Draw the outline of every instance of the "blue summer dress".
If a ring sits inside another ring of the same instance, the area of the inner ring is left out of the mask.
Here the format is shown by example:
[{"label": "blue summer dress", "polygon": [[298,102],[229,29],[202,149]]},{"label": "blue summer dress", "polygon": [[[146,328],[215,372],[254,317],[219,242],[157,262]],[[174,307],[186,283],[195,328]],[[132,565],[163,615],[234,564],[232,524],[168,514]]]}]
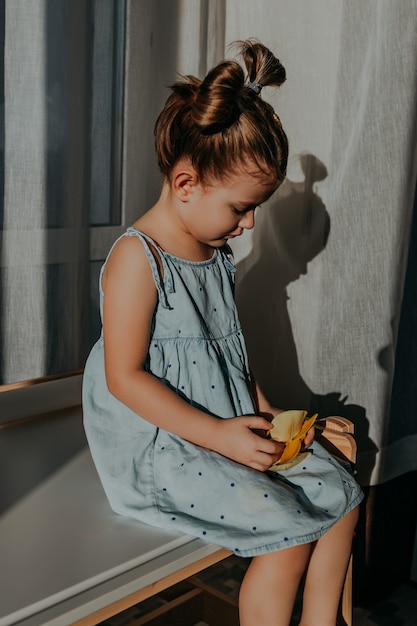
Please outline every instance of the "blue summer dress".
[{"label": "blue summer dress", "polygon": [[[312,454],[302,463],[273,475],[253,470],[156,427],[126,407],[107,390],[104,366],[104,348],[102,336],[94,346],[87,360],[83,383],[84,425],[92,455],[110,504],[114,511],[152,525],[197,536],[224,547],[242,556],[252,556],[315,540],[362,500],[362,493],[354,478],[315,441],[312,446]],[[255,413],[246,349],[234,301],[234,265],[229,247],[215,249],[211,260],[192,262],[175,257],[165,252],[143,233],[130,227],[122,236],[137,237],[139,245],[143,245],[152,270],[158,293],[158,300],[154,313],[146,368],[180,396],[198,408],[222,419]],[[162,272],[158,270],[154,255],[160,256]],[[101,306],[103,297],[100,280]]]}]

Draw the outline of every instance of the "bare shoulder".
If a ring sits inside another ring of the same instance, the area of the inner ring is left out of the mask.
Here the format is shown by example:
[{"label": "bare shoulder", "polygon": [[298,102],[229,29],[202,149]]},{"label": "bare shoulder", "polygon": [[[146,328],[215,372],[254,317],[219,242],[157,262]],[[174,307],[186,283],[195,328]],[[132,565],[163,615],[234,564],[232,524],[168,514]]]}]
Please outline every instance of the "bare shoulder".
[{"label": "bare shoulder", "polygon": [[109,282],[119,284],[125,281],[132,281],[135,283],[149,280],[153,283],[151,267],[147,258],[143,244],[137,236],[124,236],[117,242],[108,258],[103,272],[102,283],[103,292],[109,284]]},{"label": "bare shoulder", "polygon": [[144,367],[149,343],[151,325],[157,301],[157,290],[151,267],[142,243],[137,236],[125,236],[120,239],[113,248],[108,258],[103,275],[102,285],[104,293],[103,312],[103,330],[106,376],[109,389],[119,390],[120,377]]}]

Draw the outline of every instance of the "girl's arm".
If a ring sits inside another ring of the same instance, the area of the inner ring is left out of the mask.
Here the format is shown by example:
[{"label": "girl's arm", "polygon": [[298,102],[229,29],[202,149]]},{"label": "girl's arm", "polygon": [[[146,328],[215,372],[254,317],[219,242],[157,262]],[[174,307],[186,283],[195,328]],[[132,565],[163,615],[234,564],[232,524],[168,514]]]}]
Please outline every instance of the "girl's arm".
[{"label": "girl's arm", "polygon": [[258,436],[251,429],[269,430],[269,422],[260,416],[242,417],[224,420],[213,417],[191,406],[145,369],[152,319],[157,300],[157,292],[149,263],[142,245],[135,237],[124,237],[114,248],[107,262],[103,277],[104,300],[103,305],[103,328],[106,380],[110,392],[133,411],[156,426],[180,436],[200,446],[214,450],[238,462],[263,471],[279,458],[282,452],[282,445]]}]

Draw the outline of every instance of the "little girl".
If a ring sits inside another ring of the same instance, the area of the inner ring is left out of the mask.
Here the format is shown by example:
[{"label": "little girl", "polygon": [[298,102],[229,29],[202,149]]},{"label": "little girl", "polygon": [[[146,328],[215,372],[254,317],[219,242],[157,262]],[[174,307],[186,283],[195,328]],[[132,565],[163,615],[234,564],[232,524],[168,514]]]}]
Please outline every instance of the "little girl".
[{"label": "little girl", "polygon": [[273,475],[266,470],[280,459],[284,445],[260,434],[271,429],[270,419],[280,411],[269,404],[250,373],[243,336],[233,298],[235,268],[228,241],[254,226],[254,210],[271,196],[285,178],[288,150],[287,139],[277,114],[259,95],[263,86],[278,86],[285,81],[285,69],[269,50],[254,40],[239,43],[249,79],[236,61],[224,61],[211,70],[203,81],[189,75],[176,83],[155,125],[156,151],[164,180],[160,199],[116,241],[103,267],[100,278],[103,330],[86,363],[83,390],[85,427],[91,451],[110,504],[115,511],[156,526],[192,534],[229,549],[237,555],[253,557],[242,584],[240,596],[240,621],[242,626],[288,626],[299,581],[305,575],[303,611],[300,623],[304,626],[334,626],[340,594],[351,549],[351,541],[362,494],[355,481],[317,442],[312,442],[312,454],[303,462]]}]

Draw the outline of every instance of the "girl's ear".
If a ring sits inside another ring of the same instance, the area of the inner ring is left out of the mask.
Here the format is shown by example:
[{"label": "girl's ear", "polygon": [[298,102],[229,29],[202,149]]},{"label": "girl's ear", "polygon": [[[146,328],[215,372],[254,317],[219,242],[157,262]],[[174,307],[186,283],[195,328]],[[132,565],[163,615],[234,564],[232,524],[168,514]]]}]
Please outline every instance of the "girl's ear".
[{"label": "girl's ear", "polygon": [[172,179],[172,189],[177,198],[182,202],[188,202],[195,189],[198,184],[198,176],[192,167],[183,166],[178,168],[173,174]]}]

